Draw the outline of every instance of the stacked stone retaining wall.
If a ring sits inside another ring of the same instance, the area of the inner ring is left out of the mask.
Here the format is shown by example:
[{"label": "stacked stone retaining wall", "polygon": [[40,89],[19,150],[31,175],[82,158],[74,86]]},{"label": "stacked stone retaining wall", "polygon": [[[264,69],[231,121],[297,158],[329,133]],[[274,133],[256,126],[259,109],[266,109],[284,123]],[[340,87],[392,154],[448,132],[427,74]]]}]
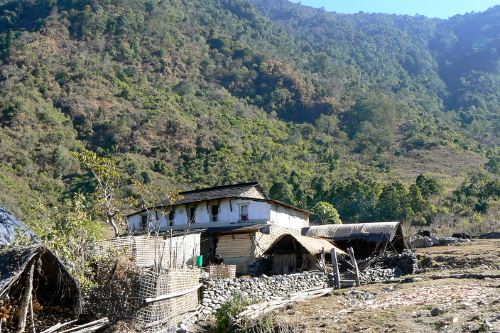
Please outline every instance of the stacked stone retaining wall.
[{"label": "stacked stone retaining wall", "polygon": [[316,289],[327,288],[333,286],[333,280],[331,276],[320,273],[305,273],[300,274],[282,275],[257,277],[251,278],[217,279],[209,279],[205,281],[204,289],[202,292],[202,312],[206,314],[211,313],[220,308],[222,304],[230,300],[236,294],[241,294],[243,297],[258,300],[270,300],[274,297],[284,297],[294,292],[312,289]]},{"label": "stacked stone retaining wall", "polygon": [[[230,301],[235,294],[239,294],[246,298],[258,300],[270,300],[274,297],[285,297],[295,292],[313,289],[319,289],[333,287],[334,283],[333,274],[326,274],[319,272],[304,272],[304,273],[285,275],[266,276],[250,278],[217,279],[206,279],[202,291],[202,307],[201,311],[206,314],[212,313],[219,309],[223,303]],[[382,258],[380,262],[384,267],[380,267],[370,268],[361,273],[360,279],[361,283],[384,282],[408,274],[412,274],[418,266],[418,262],[416,256],[410,251],[404,253]]]}]

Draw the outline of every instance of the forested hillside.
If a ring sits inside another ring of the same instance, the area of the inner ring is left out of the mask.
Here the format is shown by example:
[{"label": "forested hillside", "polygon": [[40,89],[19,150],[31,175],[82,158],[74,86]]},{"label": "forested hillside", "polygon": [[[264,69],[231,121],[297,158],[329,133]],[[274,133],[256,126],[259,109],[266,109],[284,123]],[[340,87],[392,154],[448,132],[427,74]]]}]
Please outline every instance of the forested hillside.
[{"label": "forested hillside", "polygon": [[[40,220],[40,207],[72,202],[75,192],[86,198],[86,207],[92,207],[97,199],[90,196],[97,185],[91,173],[81,165],[72,152],[90,150],[116,163],[115,193],[117,197],[139,196],[132,179],[160,186],[160,192],[259,180],[274,198],[311,210],[321,201],[334,205],[344,221],[400,220],[424,225],[438,220],[479,224],[493,219],[500,187],[495,175],[500,172],[499,133],[499,8],[444,20],[381,14],[340,15],[280,0],[174,0],[152,1],[135,0],[1,1],[0,7],[0,157],[0,202],[28,222]],[[130,212],[134,207],[122,201],[120,213]]]}]

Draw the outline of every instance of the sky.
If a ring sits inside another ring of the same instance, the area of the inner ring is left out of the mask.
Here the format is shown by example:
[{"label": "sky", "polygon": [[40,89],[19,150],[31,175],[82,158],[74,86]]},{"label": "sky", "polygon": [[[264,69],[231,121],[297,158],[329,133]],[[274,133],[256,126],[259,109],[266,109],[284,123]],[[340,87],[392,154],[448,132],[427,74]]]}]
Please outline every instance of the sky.
[{"label": "sky", "polygon": [[290,0],[296,3],[301,2],[302,5],[318,8],[324,7],[328,11],[334,11],[338,13],[352,14],[362,11],[366,13],[408,14],[412,16],[416,14],[424,15],[430,17],[436,17],[446,19],[457,14],[463,14],[474,11],[481,12],[496,5],[500,5],[500,0],[299,0]]}]

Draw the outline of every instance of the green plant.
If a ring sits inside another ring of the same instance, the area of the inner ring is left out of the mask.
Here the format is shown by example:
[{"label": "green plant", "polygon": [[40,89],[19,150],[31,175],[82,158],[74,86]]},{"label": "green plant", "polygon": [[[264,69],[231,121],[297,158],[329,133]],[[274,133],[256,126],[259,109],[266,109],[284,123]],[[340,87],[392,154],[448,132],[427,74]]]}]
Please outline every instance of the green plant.
[{"label": "green plant", "polygon": [[237,315],[242,312],[250,305],[255,303],[249,299],[244,297],[240,294],[234,294],[231,300],[227,302],[222,304],[221,308],[215,313],[216,322],[214,330],[217,333],[232,332],[228,329],[236,322]]}]

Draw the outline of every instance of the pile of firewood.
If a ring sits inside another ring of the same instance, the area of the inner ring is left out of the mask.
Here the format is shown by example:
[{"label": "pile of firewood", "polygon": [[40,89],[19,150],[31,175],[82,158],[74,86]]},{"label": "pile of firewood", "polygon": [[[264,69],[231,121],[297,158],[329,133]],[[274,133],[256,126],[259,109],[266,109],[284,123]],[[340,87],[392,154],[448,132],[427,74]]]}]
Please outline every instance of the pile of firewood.
[{"label": "pile of firewood", "polygon": [[[74,313],[64,306],[59,305],[55,305],[50,302],[43,302],[41,303],[34,299],[32,305],[33,315],[30,314],[27,319],[26,324],[27,328],[32,328],[34,323],[34,328],[36,332],[40,332],[48,328],[53,326],[62,321],[68,321],[74,318]],[[5,300],[0,301],[0,310],[1,332],[12,332],[17,331],[20,314],[21,303],[16,300],[9,301]]]}]

